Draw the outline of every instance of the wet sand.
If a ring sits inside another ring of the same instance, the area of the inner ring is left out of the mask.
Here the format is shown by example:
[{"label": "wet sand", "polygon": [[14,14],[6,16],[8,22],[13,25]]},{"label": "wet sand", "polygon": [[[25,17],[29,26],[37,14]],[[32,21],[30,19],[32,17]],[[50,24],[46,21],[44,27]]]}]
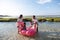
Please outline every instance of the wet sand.
[{"label": "wet sand", "polygon": [[[18,32],[17,27],[13,27],[9,28],[7,27],[0,30],[0,40],[60,40],[60,28],[54,28],[50,27],[43,25],[45,26],[40,26],[38,27],[39,31],[38,32],[35,36],[36,37],[28,37],[18,34],[18,33],[17,30]],[[5,26],[7,26],[6,24]],[[3,29],[4,29],[4,30],[3,31]]]}]

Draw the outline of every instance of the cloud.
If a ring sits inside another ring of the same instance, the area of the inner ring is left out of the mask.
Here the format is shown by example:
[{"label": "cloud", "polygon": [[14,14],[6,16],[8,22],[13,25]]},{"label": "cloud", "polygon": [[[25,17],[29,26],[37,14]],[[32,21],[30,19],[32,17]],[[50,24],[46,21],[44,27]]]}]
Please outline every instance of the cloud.
[{"label": "cloud", "polygon": [[51,2],[53,0],[38,0],[37,4],[38,3],[41,4],[45,4]]}]

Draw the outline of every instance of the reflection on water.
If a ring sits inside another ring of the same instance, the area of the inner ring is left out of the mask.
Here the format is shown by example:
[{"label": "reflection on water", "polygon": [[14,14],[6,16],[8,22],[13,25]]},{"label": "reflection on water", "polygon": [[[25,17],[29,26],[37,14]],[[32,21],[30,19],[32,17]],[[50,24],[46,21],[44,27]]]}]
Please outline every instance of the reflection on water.
[{"label": "reflection on water", "polygon": [[17,28],[16,30],[15,22],[0,22],[0,40],[6,40],[11,36],[15,33],[13,32],[16,32]]},{"label": "reflection on water", "polygon": [[[32,38],[23,36],[18,34],[17,32],[17,28],[15,22],[0,22],[0,40],[45,40],[43,39],[47,40],[51,40],[51,38],[58,38],[58,40],[60,40],[60,22],[39,22],[38,25],[39,32],[38,33],[36,36],[37,37]],[[30,26],[30,22],[26,22],[27,25],[25,26]]]}]

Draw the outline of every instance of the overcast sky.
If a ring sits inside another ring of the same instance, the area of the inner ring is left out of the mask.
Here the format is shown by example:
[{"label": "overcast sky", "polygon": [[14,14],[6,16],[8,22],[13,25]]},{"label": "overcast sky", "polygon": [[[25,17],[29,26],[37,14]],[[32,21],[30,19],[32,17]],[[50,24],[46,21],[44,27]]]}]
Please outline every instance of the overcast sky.
[{"label": "overcast sky", "polygon": [[0,0],[0,15],[8,15],[17,16],[21,14],[26,15],[60,15],[60,0]]}]

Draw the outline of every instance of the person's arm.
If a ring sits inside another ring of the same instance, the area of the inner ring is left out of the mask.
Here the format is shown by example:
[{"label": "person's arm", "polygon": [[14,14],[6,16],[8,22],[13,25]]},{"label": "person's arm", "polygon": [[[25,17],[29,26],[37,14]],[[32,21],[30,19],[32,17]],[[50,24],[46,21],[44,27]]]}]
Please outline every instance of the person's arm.
[{"label": "person's arm", "polygon": [[17,29],[19,27],[18,24],[18,22],[16,22]]},{"label": "person's arm", "polygon": [[32,26],[32,21],[30,23]]},{"label": "person's arm", "polygon": [[32,26],[33,24],[33,17],[32,20],[30,23]]},{"label": "person's arm", "polygon": [[17,21],[18,22],[21,20],[18,18]]},{"label": "person's arm", "polygon": [[17,27],[19,27],[18,22],[19,22],[19,18],[18,17],[16,24]]}]

